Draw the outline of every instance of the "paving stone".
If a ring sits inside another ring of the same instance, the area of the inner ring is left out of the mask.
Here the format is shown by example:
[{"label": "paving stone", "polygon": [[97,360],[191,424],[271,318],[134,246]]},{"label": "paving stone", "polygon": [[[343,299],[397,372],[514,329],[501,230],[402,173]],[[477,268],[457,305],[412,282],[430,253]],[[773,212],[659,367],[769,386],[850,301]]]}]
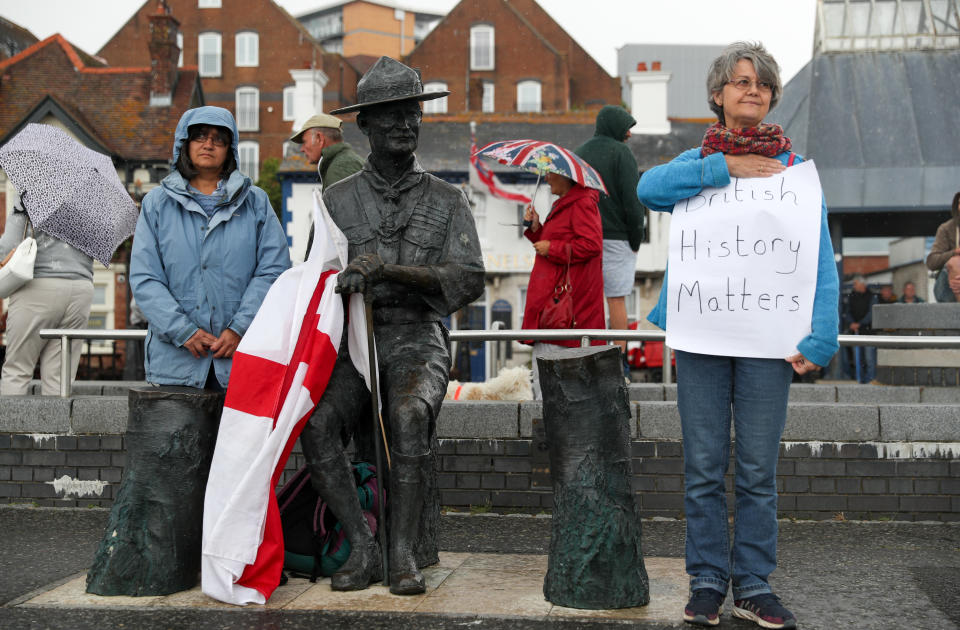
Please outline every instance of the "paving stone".
[{"label": "paving stone", "polygon": [[675,400],[662,402],[645,402],[636,404],[636,412],[639,437],[644,438],[656,438],[676,440],[681,439],[680,417]]},{"label": "paving stone", "polygon": [[879,406],[880,418],[881,441],[910,441],[933,442],[939,441],[956,442],[960,436],[960,406],[954,405],[883,405]]},{"label": "paving stone", "polygon": [[674,383],[670,384],[664,384],[664,401],[677,401],[677,385]]},{"label": "paving stone", "polygon": [[628,386],[628,396],[631,401],[664,401],[664,385],[655,383],[640,383],[638,384],[632,384]]},{"label": "paving stone", "polygon": [[840,384],[836,386],[837,392],[837,402],[842,403],[861,403],[868,404],[891,403],[920,403],[920,387],[912,386],[864,385],[856,385]]},{"label": "paving stone", "polygon": [[128,415],[128,401],[126,396],[78,396],[73,398],[73,409],[71,426],[73,433],[84,434],[123,434],[126,430]]},{"label": "paving stone", "polygon": [[791,385],[789,392],[789,402],[837,402],[837,388],[833,385],[827,385],[798,383]]},{"label": "paving stone", "polygon": [[0,406],[0,431],[10,433],[18,432],[51,434],[56,433],[66,433],[70,431],[70,415],[72,400],[58,397],[42,396],[4,396]]},{"label": "paving stone", "polygon": [[788,407],[787,420],[782,439],[794,441],[802,440],[817,441],[866,441],[880,439],[880,426],[877,406],[834,403],[791,403]]},{"label": "paving stone", "polygon": [[873,309],[873,328],[880,329],[920,330],[925,329],[957,329],[957,313],[955,304],[924,303],[926,304],[890,304],[876,305]]},{"label": "paving stone", "polygon": [[960,404],[960,388],[954,387],[923,387],[921,391],[921,397],[920,402],[930,404]]},{"label": "paving stone", "polygon": [[484,401],[447,401],[441,408],[437,421],[437,435],[442,438],[518,438],[518,402]]}]

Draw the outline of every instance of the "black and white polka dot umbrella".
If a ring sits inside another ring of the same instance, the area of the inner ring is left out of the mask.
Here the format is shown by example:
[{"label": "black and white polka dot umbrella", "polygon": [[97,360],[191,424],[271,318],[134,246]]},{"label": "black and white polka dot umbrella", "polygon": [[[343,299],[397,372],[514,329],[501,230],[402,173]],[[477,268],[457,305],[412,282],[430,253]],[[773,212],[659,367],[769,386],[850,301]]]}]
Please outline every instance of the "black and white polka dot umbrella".
[{"label": "black and white polka dot umbrella", "polygon": [[61,239],[106,265],[121,242],[133,234],[138,216],[137,207],[120,180],[110,157],[85,147],[61,129],[49,125],[30,123],[0,149],[0,165],[21,194],[25,208],[35,229]]}]

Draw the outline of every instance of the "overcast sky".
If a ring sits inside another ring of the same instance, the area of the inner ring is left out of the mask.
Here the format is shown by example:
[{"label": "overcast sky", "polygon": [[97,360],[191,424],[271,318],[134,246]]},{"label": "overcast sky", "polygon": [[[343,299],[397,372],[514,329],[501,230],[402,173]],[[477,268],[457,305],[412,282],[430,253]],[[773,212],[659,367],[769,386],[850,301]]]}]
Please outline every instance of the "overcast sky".
[{"label": "overcast sky", "polygon": [[[761,41],[780,63],[785,83],[811,58],[816,0],[592,0],[537,0],[611,75],[616,75],[616,49],[626,44],[670,43],[723,44],[738,40]],[[57,32],[87,52],[96,53],[142,4],[143,0],[0,0],[0,15],[28,29],[41,40]],[[395,4],[411,9],[445,13],[457,4],[457,0],[401,0]],[[322,0],[278,0],[279,4],[295,15],[341,2]],[[223,0],[223,5],[228,8],[234,0]]]}]

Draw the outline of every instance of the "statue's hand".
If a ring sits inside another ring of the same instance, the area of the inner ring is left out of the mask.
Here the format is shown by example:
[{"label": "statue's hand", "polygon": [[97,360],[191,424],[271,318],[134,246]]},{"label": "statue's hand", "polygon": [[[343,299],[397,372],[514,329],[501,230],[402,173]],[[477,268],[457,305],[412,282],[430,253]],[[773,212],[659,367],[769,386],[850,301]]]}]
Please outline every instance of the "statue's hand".
[{"label": "statue's hand", "polygon": [[337,293],[365,293],[380,281],[383,275],[384,264],[381,257],[375,253],[362,254],[354,259],[338,277]]}]

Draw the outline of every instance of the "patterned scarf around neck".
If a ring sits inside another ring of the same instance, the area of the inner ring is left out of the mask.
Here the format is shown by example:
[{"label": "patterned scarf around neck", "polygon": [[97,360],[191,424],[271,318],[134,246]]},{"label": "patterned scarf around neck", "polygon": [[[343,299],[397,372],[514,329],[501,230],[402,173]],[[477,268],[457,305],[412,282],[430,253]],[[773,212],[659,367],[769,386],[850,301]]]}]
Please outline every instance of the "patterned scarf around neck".
[{"label": "patterned scarf around neck", "polygon": [[769,157],[773,157],[785,151],[789,151],[792,145],[790,139],[783,135],[783,128],[776,124],[761,124],[756,127],[736,129],[727,128],[718,122],[708,128],[703,138],[701,152],[703,156],[718,152],[726,154],[737,155],[754,153]]}]

